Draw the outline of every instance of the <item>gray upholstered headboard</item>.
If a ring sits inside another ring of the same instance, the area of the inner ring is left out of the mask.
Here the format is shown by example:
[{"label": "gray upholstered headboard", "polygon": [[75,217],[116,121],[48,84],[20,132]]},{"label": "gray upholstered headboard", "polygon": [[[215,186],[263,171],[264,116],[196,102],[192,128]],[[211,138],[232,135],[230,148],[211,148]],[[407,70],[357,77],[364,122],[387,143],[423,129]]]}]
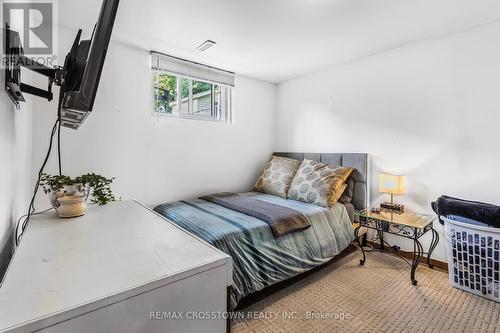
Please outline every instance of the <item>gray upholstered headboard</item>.
[{"label": "gray upholstered headboard", "polygon": [[354,168],[353,177],[355,182],[353,202],[352,202],[356,210],[364,209],[368,207],[369,199],[369,165],[368,154],[362,153],[303,153],[281,152],[276,152],[272,155],[283,157],[286,157],[301,160],[307,159],[334,165],[337,166],[344,166]]}]

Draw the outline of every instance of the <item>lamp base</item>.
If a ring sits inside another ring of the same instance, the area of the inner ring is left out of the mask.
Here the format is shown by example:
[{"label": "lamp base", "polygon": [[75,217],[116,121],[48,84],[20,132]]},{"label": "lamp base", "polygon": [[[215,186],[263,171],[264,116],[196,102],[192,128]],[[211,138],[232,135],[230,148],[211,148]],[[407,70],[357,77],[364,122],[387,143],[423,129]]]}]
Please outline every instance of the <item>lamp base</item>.
[{"label": "lamp base", "polygon": [[386,212],[399,214],[403,214],[404,212],[404,205],[400,204],[387,202],[384,202],[380,204],[380,210]]}]

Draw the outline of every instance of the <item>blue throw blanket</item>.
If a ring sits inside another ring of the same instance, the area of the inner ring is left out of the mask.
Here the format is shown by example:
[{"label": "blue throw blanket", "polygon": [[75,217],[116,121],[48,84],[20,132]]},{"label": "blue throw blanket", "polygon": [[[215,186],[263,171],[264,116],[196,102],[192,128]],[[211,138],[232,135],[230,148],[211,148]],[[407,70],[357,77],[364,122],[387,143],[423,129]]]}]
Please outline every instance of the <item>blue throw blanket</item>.
[{"label": "blue throw blanket", "polygon": [[285,206],[271,203],[263,200],[259,200],[246,195],[242,195],[225,192],[221,193],[202,197],[200,199],[208,201],[227,208],[259,219],[267,223],[277,237],[293,232],[305,229],[310,227],[310,223],[303,214],[296,210]]},{"label": "blue throw blanket", "polygon": [[328,261],[347,247],[354,238],[352,225],[344,205],[336,204],[330,209],[259,193],[250,192],[243,194],[250,197],[297,210],[303,214],[311,224],[310,228],[281,236],[276,238],[268,224],[254,217],[237,212],[205,200],[199,199],[162,204],[153,209],[157,212],[189,232],[201,238],[231,256],[233,260],[233,285],[230,304],[234,308],[242,297],[307,271]]}]

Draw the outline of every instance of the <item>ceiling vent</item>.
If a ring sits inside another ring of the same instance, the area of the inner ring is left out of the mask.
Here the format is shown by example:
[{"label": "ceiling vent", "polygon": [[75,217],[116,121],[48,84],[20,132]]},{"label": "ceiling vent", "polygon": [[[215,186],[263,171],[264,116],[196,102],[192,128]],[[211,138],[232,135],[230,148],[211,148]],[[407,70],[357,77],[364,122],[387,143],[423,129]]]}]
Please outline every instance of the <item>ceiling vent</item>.
[{"label": "ceiling vent", "polygon": [[217,43],[215,42],[210,40],[206,40],[206,41],[197,47],[196,49],[203,52],[204,51],[205,51]]}]

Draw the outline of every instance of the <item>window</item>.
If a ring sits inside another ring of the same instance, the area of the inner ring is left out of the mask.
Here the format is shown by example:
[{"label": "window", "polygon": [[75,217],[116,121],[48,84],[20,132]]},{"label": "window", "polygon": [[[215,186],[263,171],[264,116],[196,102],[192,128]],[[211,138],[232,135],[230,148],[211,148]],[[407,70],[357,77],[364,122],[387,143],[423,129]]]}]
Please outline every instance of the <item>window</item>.
[{"label": "window", "polygon": [[231,122],[231,106],[232,88],[234,84],[234,77],[231,73],[225,72],[201,65],[154,53],[153,57],[154,95],[154,113],[193,119],[201,119]]}]

